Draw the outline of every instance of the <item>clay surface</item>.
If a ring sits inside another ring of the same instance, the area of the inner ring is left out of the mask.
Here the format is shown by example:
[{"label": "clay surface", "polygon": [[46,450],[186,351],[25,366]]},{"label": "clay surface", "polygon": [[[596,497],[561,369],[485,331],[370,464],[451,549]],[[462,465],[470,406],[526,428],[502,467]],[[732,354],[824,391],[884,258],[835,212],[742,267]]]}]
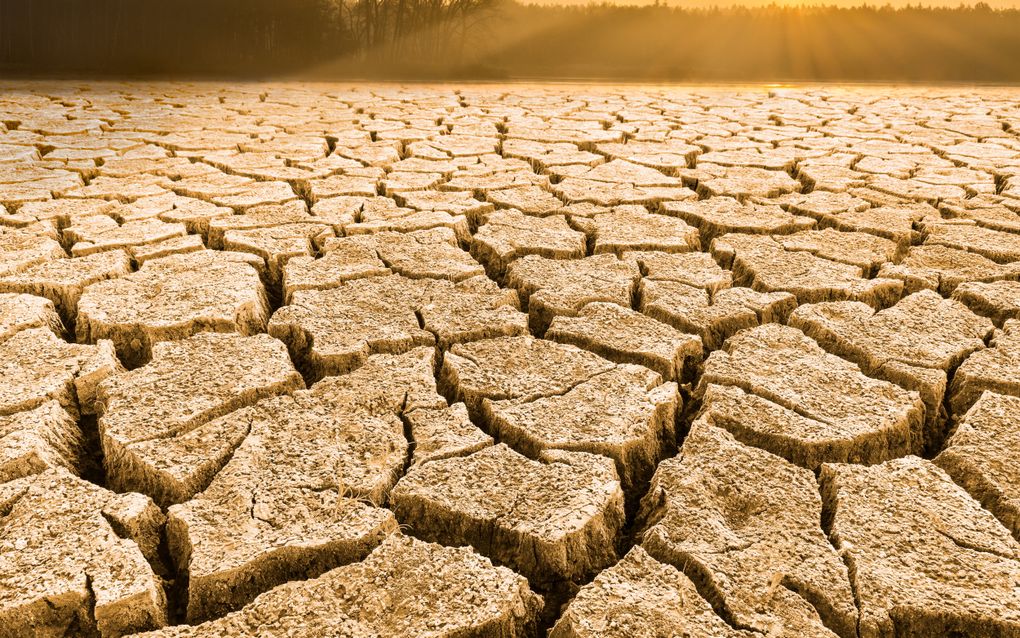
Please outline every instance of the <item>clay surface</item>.
[{"label": "clay surface", "polygon": [[919,393],[864,375],[858,366],[826,352],[812,339],[796,329],[772,324],[741,332],[729,340],[722,349],[709,356],[695,393],[710,421],[730,431],[740,440],[769,450],[798,464],[813,468],[826,461],[847,460],[859,463],[872,463],[920,450],[924,443],[924,406]]},{"label": "clay surface", "polygon": [[99,429],[108,481],[119,490],[134,490],[150,495],[160,504],[182,502],[201,490],[229,458],[246,433],[247,424],[218,418],[267,396],[293,391],[303,386],[302,379],[291,363],[284,344],[264,334],[248,337],[232,334],[200,333],[185,340],[160,343],[153,348],[151,361],[143,367],[110,378],[98,389]]},{"label": "clay surface", "polygon": [[859,634],[868,637],[900,634],[925,635],[960,633],[964,635],[1007,635],[1017,632],[1020,619],[1016,583],[1020,547],[1004,526],[934,464],[915,457],[907,457],[871,467],[848,465],[827,465],[822,468],[821,486],[834,545],[854,566],[852,577],[861,610]]},{"label": "clay surface", "polygon": [[771,87],[512,83],[96,82],[16,79],[0,86],[0,636],[111,638],[134,636],[374,638],[708,638],[949,638],[1020,636],[1017,471],[1020,382],[1020,95],[1015,88],[865,85]]},{"label": "clay surface", "polygon": [[639,543],[652,557],[680,569],[692,579],[712,604],[733,625],[782,636],[855,636],[857,613],[848,572],[818,524],[823,511],[813,474],[763,450],[742,445],[725,431],[703,420],[696,421],[678,457],[660,463],[639,515],[645,526]]}]

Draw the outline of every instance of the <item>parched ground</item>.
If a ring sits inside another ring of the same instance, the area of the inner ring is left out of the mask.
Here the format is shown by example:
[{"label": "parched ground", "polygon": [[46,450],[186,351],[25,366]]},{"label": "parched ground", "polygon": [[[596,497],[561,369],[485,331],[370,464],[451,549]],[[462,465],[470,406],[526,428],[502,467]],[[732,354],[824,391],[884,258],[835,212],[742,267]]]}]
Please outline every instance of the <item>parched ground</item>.
[{"label": "parched ground", "polygon": [[896,638],[1020,636],[1020,105],[1017,89],[739,89],[533,85],[453,86],[117,84],[65,83],[0,85],[0,636],[29,637],[532,638]]}]

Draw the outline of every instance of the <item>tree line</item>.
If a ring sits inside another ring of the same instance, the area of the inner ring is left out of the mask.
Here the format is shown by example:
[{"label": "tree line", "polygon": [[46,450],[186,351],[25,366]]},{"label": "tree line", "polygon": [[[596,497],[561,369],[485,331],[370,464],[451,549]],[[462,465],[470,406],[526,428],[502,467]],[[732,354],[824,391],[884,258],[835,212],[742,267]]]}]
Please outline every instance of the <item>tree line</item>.
[{"label": "tree line", "polygon": [[444,62],[462,54],[476,14],[492,0],[0,0],[0,69],[8,72],[39,73],[87,73],[110,75],[238,75],[259,77],[299,71],[327,62],[342,60],[347,62],[416,60]]},{"label": "tree line", "polygon": [[716,81],[898,81],[1020,82],[1020,10],[994,10],[983,4],[958,8],[886,7],[781,7],[688,9],[660,4],[640,7],[605,4],[576,6],[525,5],[509,0],[0,0],[0,74],[267,78],[299,75],[318,79],[392,77],[409,79],[442,77]]}]

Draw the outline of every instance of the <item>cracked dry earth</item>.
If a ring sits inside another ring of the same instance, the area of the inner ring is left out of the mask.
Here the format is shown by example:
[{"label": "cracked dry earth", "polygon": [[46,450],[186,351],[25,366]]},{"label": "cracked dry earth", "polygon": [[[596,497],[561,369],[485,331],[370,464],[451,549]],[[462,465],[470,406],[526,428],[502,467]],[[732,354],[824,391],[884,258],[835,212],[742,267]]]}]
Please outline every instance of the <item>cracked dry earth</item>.
[{"label": "cracked dry earth", "polygon": [[0,87],[0,637],[613,638],[896,638],[1020,636],[1020,94],[1016,90],[627,88],[512,85],[456,87],[25,83]]}]

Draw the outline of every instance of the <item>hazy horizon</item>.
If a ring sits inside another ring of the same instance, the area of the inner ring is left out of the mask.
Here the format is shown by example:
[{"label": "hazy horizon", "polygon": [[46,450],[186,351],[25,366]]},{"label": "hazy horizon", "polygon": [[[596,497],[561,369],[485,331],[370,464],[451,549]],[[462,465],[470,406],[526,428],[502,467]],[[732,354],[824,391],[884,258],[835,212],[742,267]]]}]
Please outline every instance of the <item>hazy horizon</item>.
[{"label": "hazy horizon", "polygon": [[994,9],[993,4],[1015,6],[1020,0],[1001,0],[973,5],[928,3],[864,4],[851,0],[774,3],[770,0],[748,0],[741,4],[711,0],[612,0],[534,0],[526,4],[507,0],[239,0],[137,0],[127,5],[119,0],[0,0],[0,71],[29,75],[65,75],[254,78],[464,79],[565,78],[727,82],[824,81],[1020,83],[1020,11]]},{"label": "hazy horizon", "polygon": [[942,2],[912,2],[908,0],[894,0],[878,2],[863,2],[859,0],[836,0],[820,1],[808,0],[803,2],[767,0],[745,0],[738,2],[730,2],[715,0],[528,0],[520,4],[550,7],[555,6],[566,6],[571,7],[606,4],[620,6],[652,6],[657,4],[669,7],[685,9],[740,8],[759,8],[771,6],[809,8],[815,7],[820,8],[828,7],[851,8],[867,6],[872,7],[883,7],[902,8],[906,7],[935,8],[973,7],[979,4],[984,4],[994,9],[1020,9],[1020,0],[989,0],[985,2],[953,2],[949,0]]}]

